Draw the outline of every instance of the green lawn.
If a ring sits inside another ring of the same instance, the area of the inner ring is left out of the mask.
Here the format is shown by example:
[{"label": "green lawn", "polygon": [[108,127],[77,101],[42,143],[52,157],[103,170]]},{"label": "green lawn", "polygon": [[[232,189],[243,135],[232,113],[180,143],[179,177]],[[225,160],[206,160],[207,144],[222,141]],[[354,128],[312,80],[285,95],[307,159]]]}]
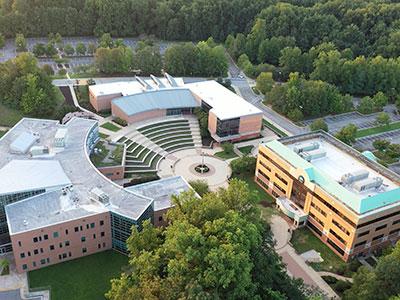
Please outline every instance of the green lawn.
[{"label": "green lawn", "polygon": [[5,135],[7,131],[0,131],[0,138],[4,135]]},{"label": "green lawn", "polygon": [[246,182],[248,185],[251,191],[253,191],[255,197],[257,202],[260,202],[264,200],[271,204],[275,202],[274,198],[263,190],[254,180],[254,175],[252,174],[250,175],[246,174],[236,175],[235,174],[234,178],[237,178]]},{"label": "green lawn", "polygon": [[103,133],[99,133],[99,137],[103,139],[105,139],[109,137],[109,135]]},{"label": "green lawn", "polygon": [[296,251],[300,254],[309,250],[313,249],[320,253],[324,261],[321,263],[312,263],[311,266],[318,271],[330,271],[335,272],[338,268],[342,268],[347,264],[343,261],[327,246],[312,233],[310,229],[306,228],[301,228],[294,231],[292,237],[291,242]]},{"label": "green lawn", "polygon": [[279,129],[271,123],[267,121],[264,118],[263,120],[263,125],[271,130],[279,136],[282,137],[286,137],[287,135],[286,133]]},{"label": "green lawn", "polygon": [[6,126],[11,127],[15,125],[21,118],[22,120],[23,115],[20,111],[10,108],[0,103],[0,126]]},{"label": "green lawn", "polygon": [[213,155],[215,156],[226,160],[227,159],[229,159],[237,157],[237,156],[234,152],[228,153],[227,153],[224,151],[219,151],[221,152],[217,152]]},{"label": "green lawn", "polygon": [[364,129],[358,130],[356,134],[356,138],[359,138],[371,135],[389,131],[400,129],[400,122],[394,122],[388,125],[380,126]]},{"label": "green lawn", "polygon": [[238,150],[245,155],[247,155],[251,154],[251,152],[253,148],[253,147],[254,146],[251,145],[247,146],[239,147]]},{"label": "green lawn", "polygon": [[108,122],[103,124],[100,126],[111,131],[116,132],[120,130],[121,128],[117,126],[110,122]]},{"label": "green lawn", "polygon": [[111,288],[110,279],[118,277],[121,272],[121,267],[128,265],[128,257],[119,253],[110,250],[78,259],[66,262],[29,272],[28,275],[30,288],[51,287],[51,300],[63,300],[67,299],[80,300],[96,300],[105,299],[104,294]]}]

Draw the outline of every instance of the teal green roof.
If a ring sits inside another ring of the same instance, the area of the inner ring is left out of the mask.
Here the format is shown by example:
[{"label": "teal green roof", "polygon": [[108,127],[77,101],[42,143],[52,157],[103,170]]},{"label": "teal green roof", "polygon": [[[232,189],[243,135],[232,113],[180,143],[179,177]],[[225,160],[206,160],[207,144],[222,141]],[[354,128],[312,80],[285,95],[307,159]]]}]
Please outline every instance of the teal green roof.
[{"label": "teal green roof", "polygon": [[308,180],[318,185],[328,193],[334,196],[356,212],[362,214],[371,210],[396,202],[400,200],[400,188],[395,189],[390,191],[373,196],[361,199],[334,180],[329,176],[301,157],[291,149],[276,140],[263,144],[279,155],[294,167],[297,169],[303,169],[306,173],[308,177]]},{"label": "teal green roof", "polygon": [[361,153],[363,154],[361,155],[363,155],[370,160],[376,162],[377,160],[376,156],[370,151],[365,151]]}]

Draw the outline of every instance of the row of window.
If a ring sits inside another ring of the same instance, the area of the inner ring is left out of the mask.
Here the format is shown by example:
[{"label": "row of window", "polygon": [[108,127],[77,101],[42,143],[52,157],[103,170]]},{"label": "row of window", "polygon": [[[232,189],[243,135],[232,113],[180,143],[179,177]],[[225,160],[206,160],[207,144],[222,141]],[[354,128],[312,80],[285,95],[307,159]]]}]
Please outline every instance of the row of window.
[{"label": "row of window", "polygon": [[[387,227],[388,225],[389,224],[384,224],[375,228],[375,231],[378,231],[383,229]],[[358,237],[361,237],[366,235],[370,233],[370,230],[368,230],[364,232],[358,234]],[[393,221],[392,224],[393,225],[399,224],[400,223],[400,219]]]},{"label": "row of window", "polygon": [[[41,259],[40,261],[40,265],[45,265],[47,262],[47,264],[50,263],[50,258],[45,258],[47,259]],[[23,270],[26,270],[28,268],[27,264],[23,264],[22,267]],[[38,264],[34,261],[33,263],[32,261],[32,266],[35,268],[37,265]]]},{"label": "row of window", "polygon": [[312,207],[317,211],[323,215],[325,218],[327,215],[328,214],[313,202],[311,202],[311,207]]},{"label": "row of window", "polygon": [[321,220],[311,212],[309,212],[309,216],[311,217],[318,223],[323,227],[324,227],[324,222]]}]

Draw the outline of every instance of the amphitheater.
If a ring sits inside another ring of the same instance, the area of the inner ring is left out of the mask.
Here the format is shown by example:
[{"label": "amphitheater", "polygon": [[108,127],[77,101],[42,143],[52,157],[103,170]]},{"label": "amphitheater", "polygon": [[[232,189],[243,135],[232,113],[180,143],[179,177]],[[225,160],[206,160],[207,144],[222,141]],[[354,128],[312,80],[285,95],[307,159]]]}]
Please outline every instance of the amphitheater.
[{"label": "amphitheater", "polygon": [[[212,156],[216,150],[206,147],[202,147],[200,130],[197,118],[192,115],[181,115],[153,119],[133,124],[123,128],[114,133],[106,132],[110,135],[106,138],[110,143],[117,144],[123,144],[125,149],[122,161],[124,173],[122,180],[115,180],[121,184],[128,182],[133,178],[156,175],[163,178],[179,175],[183,176],[187,181],[201,179],[206,180],[212,189],[228,185],[227,181],[230,175],[230,169],[228,163],[220,159]],[[206,164],[210,166],[210,172],[206,174],[200,174],[194,171],[194,166],[200,163],[204,160]]]}]

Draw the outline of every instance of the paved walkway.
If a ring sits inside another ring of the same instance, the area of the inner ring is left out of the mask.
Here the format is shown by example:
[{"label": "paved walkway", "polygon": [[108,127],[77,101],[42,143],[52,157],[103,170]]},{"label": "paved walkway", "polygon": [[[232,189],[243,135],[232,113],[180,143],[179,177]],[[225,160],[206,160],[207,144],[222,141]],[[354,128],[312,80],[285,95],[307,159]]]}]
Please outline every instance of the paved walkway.
[{"label": "paved walkway", "polygon": [[318,288],[330,299],[339,299],[338,295],[333,290],[321,277],[321,275],[309,266],[300,255],[296,253],[293,247],[289,243],[291,236],[291,232],[288,230],[290,227],[286,220],[278,215],[274,215],[271,219],[271,229],[276,243],[275,248],[277,252],[282,258],[282,260],[286,266],[288,274],[296,278],[301,278],[305,284]]},{"label": "paved walkway", "polygon": [[[174,152],[166,156],[165,159],[160,162],[158,175],[163,178],[167,177],[180,175],[188,181],[197,180],[206,180],[210,189],[214,191],[221,187],[227,188],[228,184],[228,179],[231,174],[231,170],[229,166],[229,161],[226,161],[213,156],[214,153],[223,149],[218,148],[213,149],[190,149]],[[197,173],[194,169],[194,167],[202,162],[202,151],[204,154],[204,163],[211,168],[209,172],[203,174]]]},{"label": "paved walkway", "polygon": [[330,272],[321,271],[317,273],[321,276],[330,276],[335,278],[339,280],[346,281],[348,281],[352,283],[353,282],[353,278],[343,276]]}]

